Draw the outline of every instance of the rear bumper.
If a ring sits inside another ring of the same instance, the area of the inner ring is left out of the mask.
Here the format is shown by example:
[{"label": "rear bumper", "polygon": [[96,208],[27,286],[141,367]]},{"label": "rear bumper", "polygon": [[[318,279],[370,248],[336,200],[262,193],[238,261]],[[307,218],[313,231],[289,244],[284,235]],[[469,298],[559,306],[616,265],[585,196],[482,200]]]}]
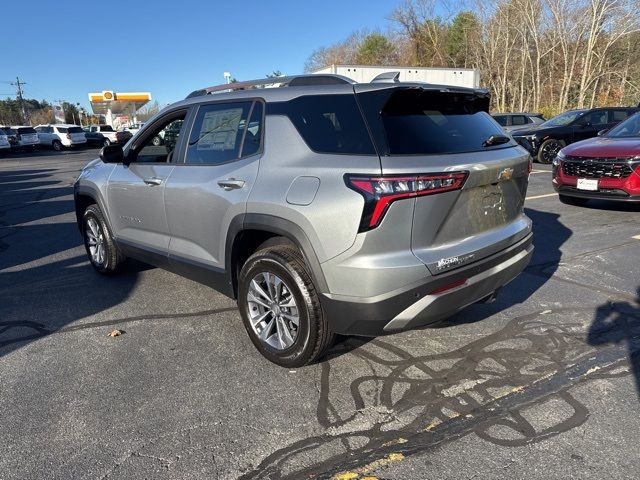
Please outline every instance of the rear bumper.
[{"label": "rear bumper", "polygon": [[[338,297],[323,293],[321,300],[322,306],[332,328],[336,333],[353,335],[374,336],[420,327],[448,317],[467,306],[488,296],[515,278],[529,263],[533,253],[532,236],[530,233],[525,239],[491,256],[467,266],[432,277],[427,277],[423,280],[388,294],[365,298]],[[437,289],[466,279],[464,284],[440,293],[433,294]]]}]

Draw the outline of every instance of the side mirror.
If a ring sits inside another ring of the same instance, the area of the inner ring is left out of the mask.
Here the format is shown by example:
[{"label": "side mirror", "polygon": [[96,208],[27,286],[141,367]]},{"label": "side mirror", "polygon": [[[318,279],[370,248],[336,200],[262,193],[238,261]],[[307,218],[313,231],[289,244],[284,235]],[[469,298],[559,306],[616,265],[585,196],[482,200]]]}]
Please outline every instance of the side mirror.
[{"label": "side mirror", "polygon": [[100,159],[105,163],[124,163],[124,156],[122,148],[120,145],[110,145],[102,148],[99,155]]},{"label": "side mirror", "polygon": [[604,129],[597,132],[597,136],[603,136],[607,134],[609,130],[610,129]]}]

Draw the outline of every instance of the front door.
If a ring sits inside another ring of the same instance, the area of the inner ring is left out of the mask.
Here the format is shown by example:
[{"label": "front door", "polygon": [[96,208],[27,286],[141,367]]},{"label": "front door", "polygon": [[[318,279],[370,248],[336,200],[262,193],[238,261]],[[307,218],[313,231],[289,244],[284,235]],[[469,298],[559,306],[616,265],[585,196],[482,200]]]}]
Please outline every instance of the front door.
[{"label": "front door", "polygon": [[246,202],[257,175],[262,150],[263,124],[263,104],[259,101],[247,101],[215,103],[201,105],[195,115],[183,163],[178,163],[171,174],[165,190],[165,203],[171,240],[169,251],[170,261],[176,269],[187,264],[207,270],[221,272],[227,268],[224,261],[226,233],[233,218],[246,211]]},{"label": "front door", "polygon": [[171,113],[155,122],[140,139],[124,154],[128,164],[117,164],[109,180],[107,190],[107,200],[109,207],[111,224],[116,240],[131,247],[141,248],[150,252],[166,256],[170,239],[164,204],[164,195],[166,182],[174,168],[173,155],[177,142],[155,146],[151,140],[160,132],[170,129],[180,132],[187,111],[180,111]]}]

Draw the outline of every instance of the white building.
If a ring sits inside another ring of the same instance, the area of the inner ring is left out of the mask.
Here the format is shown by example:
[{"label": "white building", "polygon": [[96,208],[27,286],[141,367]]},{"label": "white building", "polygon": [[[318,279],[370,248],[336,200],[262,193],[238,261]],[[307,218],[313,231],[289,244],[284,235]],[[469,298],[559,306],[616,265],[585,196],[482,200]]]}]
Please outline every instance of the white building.
[{"label": "white building", "polygon": [[475,69],[449,68],[419,67],[375,66],[353,65],[332,65],[327,67],[313,71],[314,74],[338,74],[352,79],[359,83],[367,83],[380,74],[385,72],[396,71],[400,72],[399,80],[409,82],[413,81],[424,82],[435,84],[468,87],[473,88],[479,88],[480,84],[480,77],[479,70]]}]

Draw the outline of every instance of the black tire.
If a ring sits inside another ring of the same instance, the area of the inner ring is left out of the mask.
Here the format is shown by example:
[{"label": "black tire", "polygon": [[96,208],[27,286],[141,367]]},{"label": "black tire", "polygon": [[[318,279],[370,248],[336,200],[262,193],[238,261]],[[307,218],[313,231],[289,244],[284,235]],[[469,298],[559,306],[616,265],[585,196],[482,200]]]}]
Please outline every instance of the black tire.
[{"label": "black tire", "polygon": [[109,146],[111,145],[111,141],[107,138],[105,138],[102,142],[102,146],[104,147]]},{"label": "black tire", "polygon": [[[261,249],[252,255],[243,266],[238,279],[238,305],[245,328],[251,340],[259,352],[270,361],[283,367],[290,368],[300,367],[316,361],[323,356],[334,341],[335,335],[330,329],[321,307],[317,292],[302,256],[295,248],[287,245],[278,245]],[[299,322],[293,344],[286,348],[275,348],[259,338],[251,322],[250,307],[255,311],[256,307],[249,304],[248,297],[251,281],[262,273],[275,274],[284,282],[285,287],[289,289],[297,307]]]},{"label": "black tire", "polygon": [[559,197],[560,202],[567,205],[578,206],[584,206],[588,200],[588,199],[580,197],[569,196],[560,194]]},{"label": "black tire", "polygon": [[58,140],[54,140],[52,143],[52,148],[56,151],[60,151],[64,148],[63,147],[62,143]]},{"label": "black tire", "polygon": [[[85,248],[87,255],[92,266],[101,274],[113,274],[119,270],[126,259],[121,253],[114,242],[112,234],[98,206],[96,204],[88,206],[83,215],[82,226],[82,231]],[[89,222],[95,222],[95,226],[97,226],[102,237],[102,244],[104,248],[103,261],[97,261],[92,254],[90,242],[90,236],[87,232],[92,230]]]},{"label": "black tire", "polygon": [[152,145],[154,146],[158,146],[162,145],[163,142],[161,137],[157,135],[153,137],[152,141]]},{"label": "black tire", "polygon": [[544,141],[540,146],[538,151],[537,158],[538,162],[542,164],[550,164],[553,160],[557,154],[566,144],[564,141],[551,138]]}]

